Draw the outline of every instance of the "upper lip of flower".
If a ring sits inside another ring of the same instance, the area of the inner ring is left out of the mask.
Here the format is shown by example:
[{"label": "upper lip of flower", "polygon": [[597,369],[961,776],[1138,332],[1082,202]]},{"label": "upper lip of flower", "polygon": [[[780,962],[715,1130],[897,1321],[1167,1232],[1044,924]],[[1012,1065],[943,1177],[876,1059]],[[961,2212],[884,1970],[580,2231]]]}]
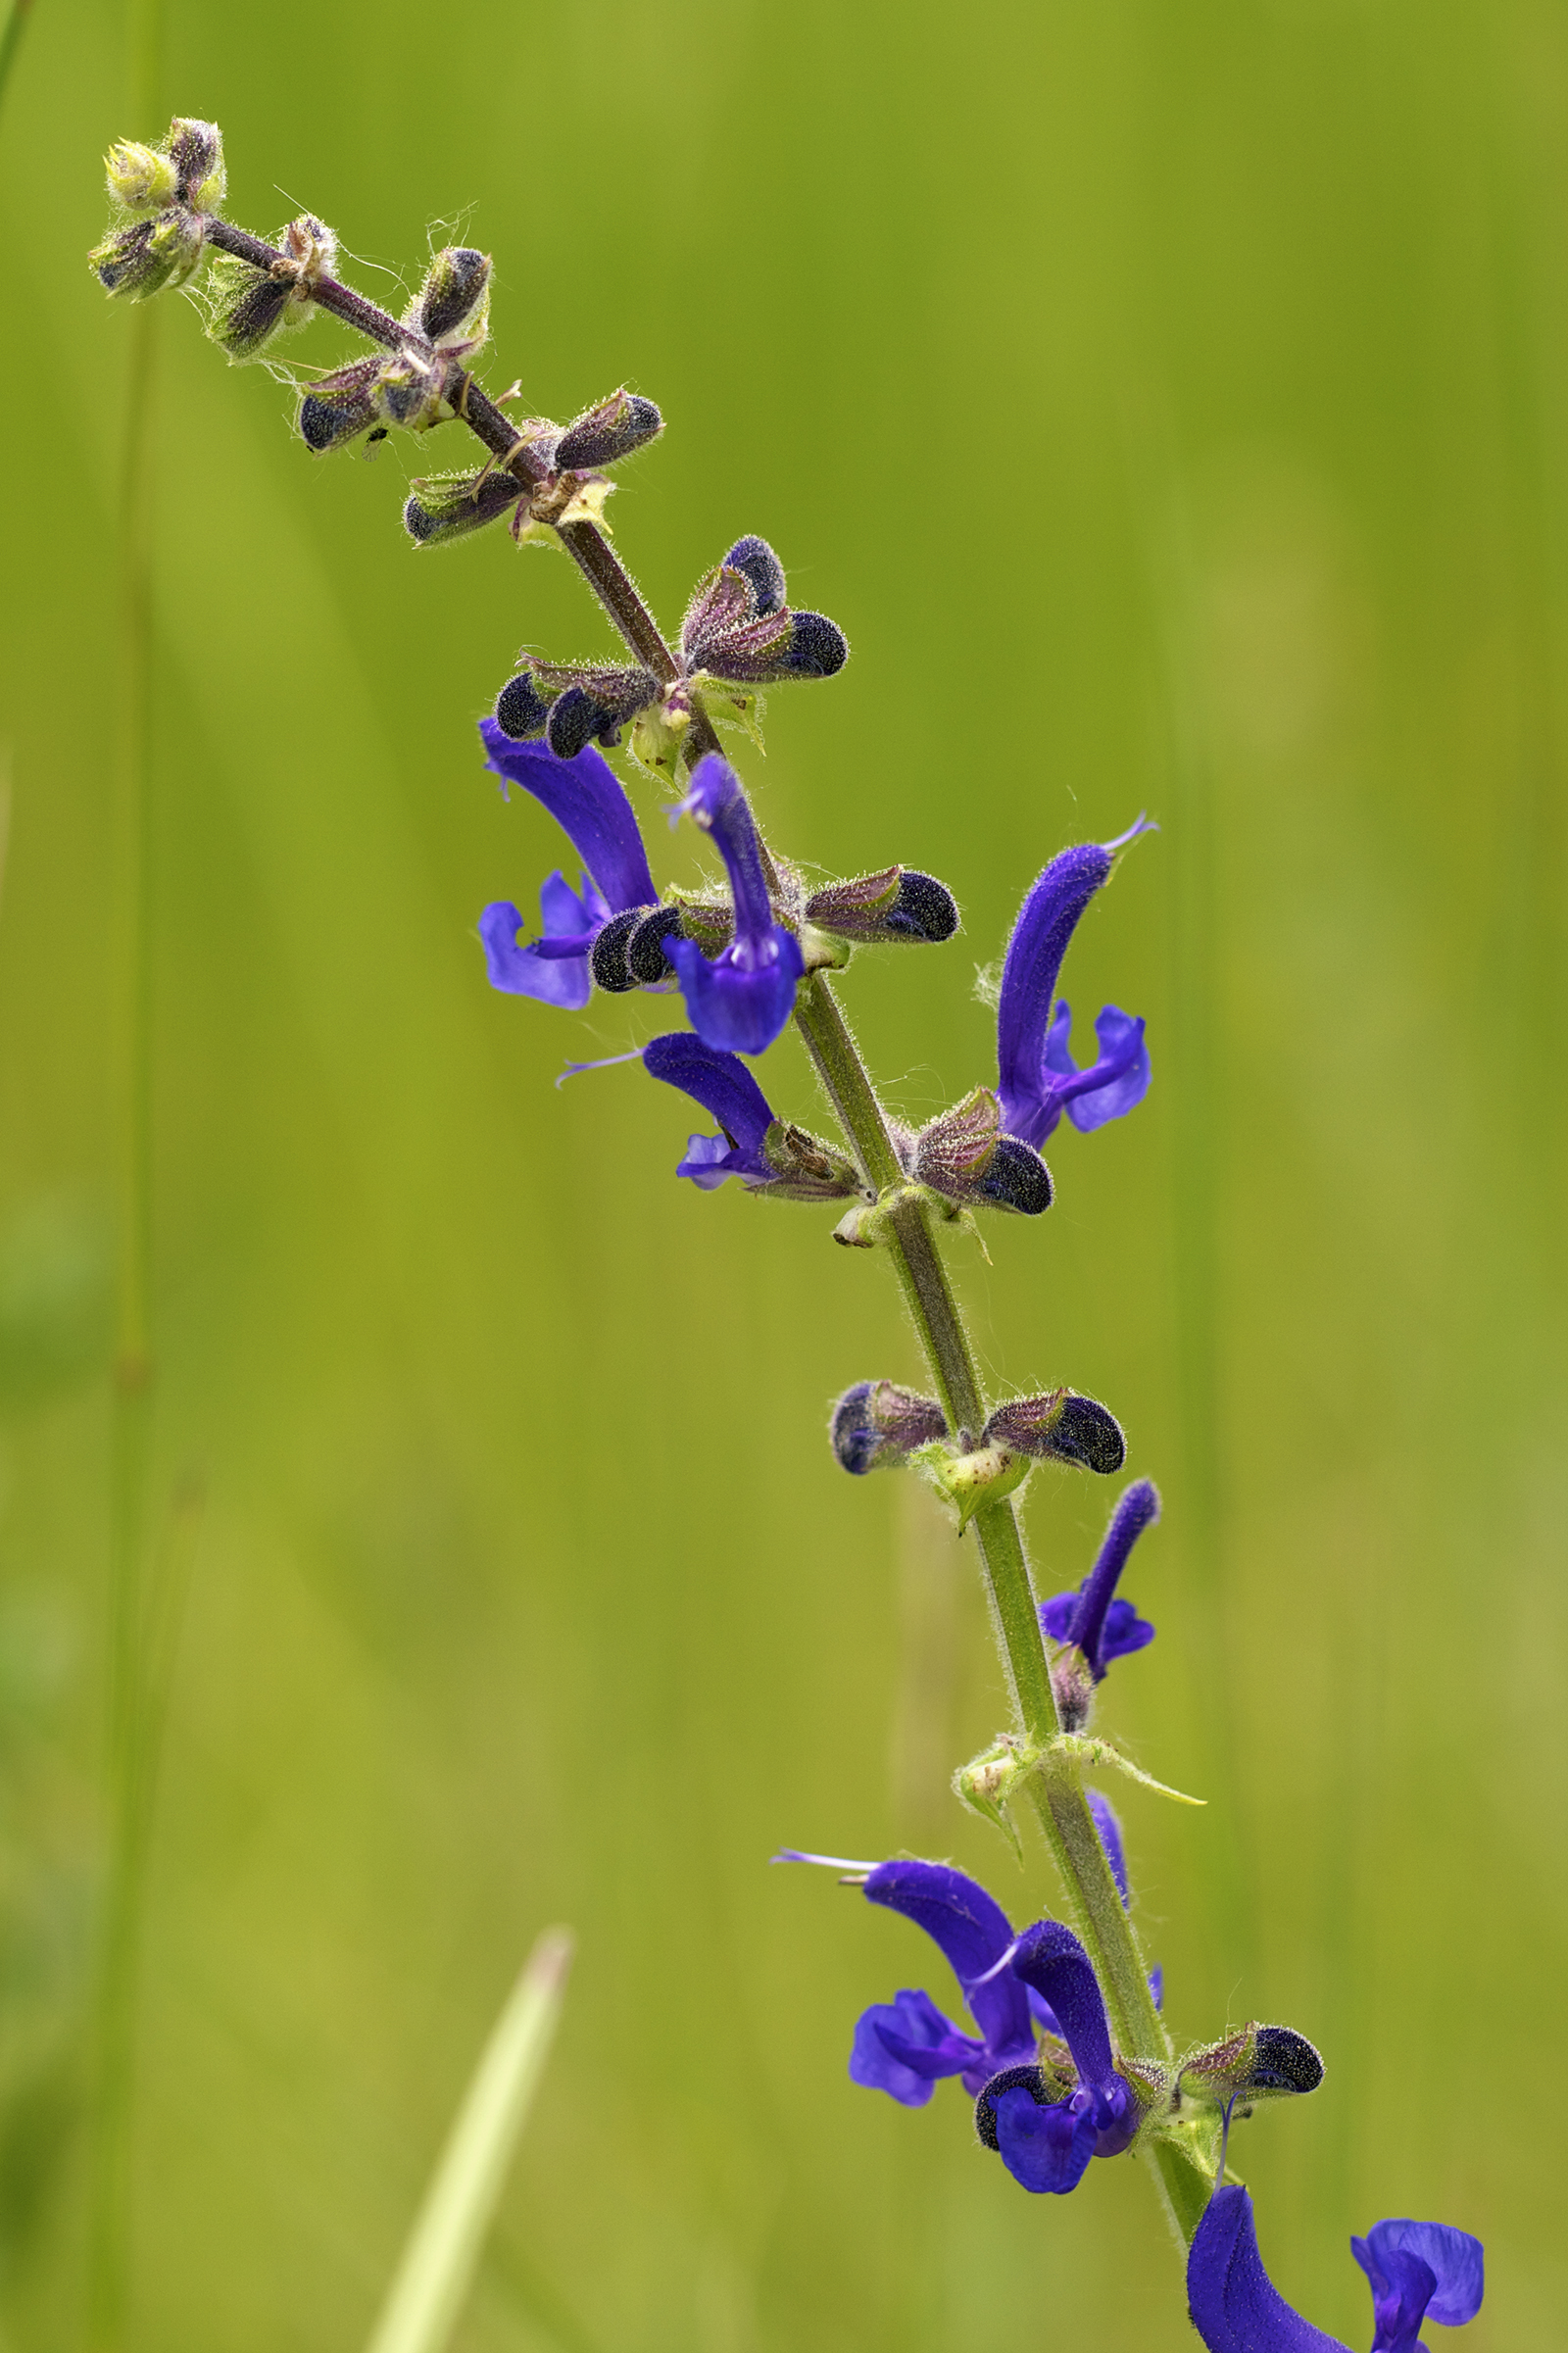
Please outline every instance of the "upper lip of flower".
[{"label": "upper lip of flower", "polygon": [[714,958],[709,959],[695,941],[671,937],[664,951],[679,979],[689,1017],[701,1038],[715,1048],[759,1054],[780,1034],[793,1010],[796,987],[806,965],[796,935],[774,919],[756,825],[740,780],[719,754],[708,754],[695,765],[687,794],[674,813],[687,813],[715,840],[727,869],[734,911],[733,941]]},{"label": "upper lip of flower", "polygon": [[1088,1128],[1133,1107],[1147,1088],[1149,1074],[1140,1022],[1107,1005],[1096,1022],[1102,1048],[1100,1058],[1084,1071],[1077,1070],[1066,1048],[1071,1015],[1065,1005],[1053,1006],[1062,962],[1080,917],[1110,875],[1115,852],[1145,828],[1142,817],[1130,831],[1109,844],[1084,844],[1063,851],[1046,866],[1026,896],[1006,950],[998,1006],[999,1090],[1006,1131],[1038,1149],[1070,1104],[1075,1124]]},{"label": "upper lip of flower", "polygon": [[[1074,1644],[1083,1651],[1097,1683],[1102,1681],[1111,1659],[1145,1646],[1154,1636],[1154,1628],[1140,1617],[1131,1602],[1116,1602],[1116,1588],[1134,1543],[1159,1516],[1159,1495],[1152,1482],[1145,1479],[1134,1482],[1118,1500],[1091,1572],[1076,1592],[1055,1594],[1040,1606],[1042,1627],[1053,1639]],[[1122,1623],[1112,1624],[1112,1611],[1122,1612]]]},{"label": "upper lip of flower", "polygon": [[[1257,2246],[1251,2198],[1245,2187],[1233,2184],[1215,2189],[1189,2251],[1187,2278],[1191,2318],[1209,2353],[1348,2353],[1340,2340],[1314,2328],[1288,2304],[1269,2279]],[[1373,2353],[1417,2353],[1417,2336],[1424,2317],[1451,2327],[1469,2321],[1481,2305],[1484,2283],[1481,2241],[1449,2226],[1390,2220],[1375,2225],[1365,2240],[1351,2238],[1351,2248],[1372,2285],[1376,2318]]]},{"label": "upper lip of flower", "polygon": [[506,784],[516,783],[541,802],[571,839],[612,912],[656,904],[658,899],[636,816],[622,786],[601,754],[591,748],[564,761],[534,743],[513,741],[492,717],[478,721],[489,767]]}]

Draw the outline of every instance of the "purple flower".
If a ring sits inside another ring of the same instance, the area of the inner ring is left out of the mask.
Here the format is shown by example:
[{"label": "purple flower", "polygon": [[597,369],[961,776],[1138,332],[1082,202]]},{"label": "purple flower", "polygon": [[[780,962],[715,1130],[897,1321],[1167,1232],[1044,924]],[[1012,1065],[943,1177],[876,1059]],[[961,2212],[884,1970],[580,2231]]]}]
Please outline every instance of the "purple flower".
[{"label": "purple flower", "polygon": [[[906,2107],[926,2104],[938,2080],[957,2075],[972,2097],[1001,2069],[1033,2057],[1034,2039],[1030,1999],[1024,1984],[1005,1965],[1015,1937],[1004,1912],[977,1883],[951,1866],[911,1858],[871,1865],[848,1865],[868,1899],[900,1912],[930,1935],[953,1970],[978,2034],[967,2033],[945,2016],[925,1992],[907,1990],[863,2012],[855,2031],[849,2073],[857,2083],[884,2090]],[[780,1859],[832,1864],[836,1859],[789,1850]]]},{"label": "purple flower", "polygon": [[[1286,2303],[1267,2277],[1257,2247],[1251,2199],[1244,2187],[1233,2185],[1215,2190],[1190,2248],[1187,2275],[1190,2316],[1209,2353],[1348,2353],[1341,2341],[1314,2328]],[[1351,2238],[1351,2250],[1369,2278],[1374,2297],[1375,2328],[1372,2353],[1421,2353],[1417,2335],[1424,2318],[1447,2326],[1463,2325],[1479,2311],[1484,2286],[1482,2242],[1450,2226],[1390,2220],[1376,2224],[1365,2241]]]},{"label": "purple flower", "polygon": [[587,867],[578,893],[557,871],[542,886],[540,901],[545,936],[524,948],[516,944],[523,917],[511,902],[494,903],[483,911],[479,925],[492,986],[578,1010],[593,992],[589,958],[600,933],[612,918],[654,907],[658,899],[635,816],[626,795],[600,753],[588,747],[569,760],[560,760],[540,746],[513,741],[488,717],[479,722],[489,766],[506,787],[516,783],[542,803],[568,835]]},{"label": "purple flower", "polygon": [[1115,1588],[1137,1538],[1159,1517],[1159,1494],[1151,1481],[1140,1480],[1127,1489],[1117,1503],[1092,1571],[1078,1590],[1054,1595],[1040,1606],[1041,1627],[1054,1641],[1072,1643],[1083,1652],[1097,1683],[1102,1681],[1110,1660],[1139,1650],[1154,1639],[1155,1628],[1140,1617],[1133,1603],[1115,1596]]},{"label": "purple flower", "polygon": [[754,1077],[736,1054],[714,1050],[690,1032],[681,1032],[656,1037],[643,1050],[642,1058],[650,1075],[688,1094],[720,1123],[721,1137],[691,1136],[686,1156],[674,1171],[705,1190],[713,1190],[731,1176],[755,1182],[770,1182],[776,1173],[762,1155],[761,1146],[776,1117]]},{"label": "purple flower", "polygon": [[1080,1071],[1067,1049],[1072,1016],[1066,1003],[1054,1003],[1060,967],[1078,920],[1110,874],[1114,853],[1146,828],[1142,817],[1128,833],[1105,845],[1087,844],[1063,851],[1044,870],[1027,895],[1006,950],[998,1014],[999,1091],[1004,1130],[1038,1150],[1056,1126],[1064,1108],[1079,1131],[1088,1132],[1132,1109],[1147,1091],[1151,1074],[1142,1022],[1112,1006],[1103,1007],[1095,1024],[1100,1053],[1094,1063]]},{"label": "purple flower", "polygon": [[672,936],[664,944],[666,956],[675,968],[691,1022],[707,1045],[756,1054],[770,1045],[788,1023],[805,961],[795,935],[774,920],[755,822],[739,779],[719,755],[710,754],[698,762],[680,809],[714,838],[728,871],[734,914],[734,938],[715,959],[710,960],[695,942]]},{"label": "purple flower", "polygon": [[675,1173],[710,1191],[734,1175],[751,1191],[766,1191],[776,1198],[811,1203],[865,1197],[862,1180],[854,1165],[832,1147],[793,1124],[779,1121],[751,1072],[735,1054],[710,1047],[691,1032],[678,1032],[654,1038],[642,1052],[641,1058],[652,1076],[686,1093],[719,1121],[719,1137],[693,1136]]},{"label": "purple flower", "polygon": [[1033,2193],[1065,2194],[1076,2186],[1092,2157],[1122,2154],[1137,2132],[1140,2116],[1132,2091],[1113,2066],[1103,1999],[1087,1952],[1071,1929],[1049,1919],[1026,1931],[1011,1954],[1011,1970],[1053,2014],[1076,2070],[1076,2083],[1065,2088],[1054,2086],[1040,2064],[1009,2067],[985,2084],[976,2101],[976,2128],[982,2142],[1000,2153],[1014,2179]]}]

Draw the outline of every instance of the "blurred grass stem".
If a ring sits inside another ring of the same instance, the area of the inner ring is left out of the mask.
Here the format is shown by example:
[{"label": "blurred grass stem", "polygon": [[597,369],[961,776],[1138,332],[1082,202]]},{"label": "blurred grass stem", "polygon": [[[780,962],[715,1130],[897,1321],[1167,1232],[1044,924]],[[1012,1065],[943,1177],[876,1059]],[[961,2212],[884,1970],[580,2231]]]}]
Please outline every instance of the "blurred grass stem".
[{"label": "blurred grass stem", "polygon": [[[114,766],[114,932],[112,977],[115,1192],[118,1228],[113,1378],[113,1427],[108,1628],[108,1867],[99,1952],[87,2257],[87,2338],[95,2353],[116,2353],[124,2340],[128,2289],[131,2123],[142,1884],[148,1818],[144,1799],[149,1723],[143,1642],[152,1367],[149,1303],[151,1070],[149,931],[152,461],[151,442],[159,313],[146,303],[130,319],[115,571],[121,705]],[[132,0],[126,16],[130,119],[141,122],[153,110],[161,38],[161,0]]]},{"label": "blurred grass stem", "polygon": [[10,79],[15,67],[23,36],[34,0],[13,0],[0,39],[0,108],[4,105]]},{"label": "blurred grass stem", "polygon": [[442,2353],[459,2317],[517,2142],[541,2077],[562,2009],[572,1951],[570,1933],[556,1928],[541,1935],[485,2046],[427,2190],[369,2345],[368,2353]]}]

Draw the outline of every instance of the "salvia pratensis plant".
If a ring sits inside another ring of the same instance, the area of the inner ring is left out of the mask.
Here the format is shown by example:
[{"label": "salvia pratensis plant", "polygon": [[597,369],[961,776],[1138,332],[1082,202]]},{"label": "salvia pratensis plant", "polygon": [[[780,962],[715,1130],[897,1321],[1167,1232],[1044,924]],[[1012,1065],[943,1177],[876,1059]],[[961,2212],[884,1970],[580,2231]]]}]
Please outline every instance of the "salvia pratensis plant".
[{"label": "salvia pratensis plant", "polygon": [[[850,1383],[831,1412],[831,1449],[852,1476],[898,1468],[924,1477],[973,1538],[1012,1706],[1009,1725],[954,1778],[956,1796],[1018,1843],[1017,1818],[1031,1818],[1053,1859],[1060,1913],[1015,1924],[982,1886],[945,1862],[904,1857],[862,1863],[792,1849],[775,1859],[819,1864],[926,1934],[951,1973],[944,2006],[919,1987],[869,2004],[849,2037],[853,2081],[913,2108],[956,2078],[978,2140],[1024,2193],[1068,2195],[1098,2160],[1141,2163],[1182,2251],[1190,2318],[1210,2353],[1300,2353],[1337,2346],[1274,2290],[1258,2251],[1250,2195],[1228,2166],[1232,2128],[1261,2105],[1312,2093],[1324,2072],[1313,2044],[1293,2027],[1254,2021],[1197,2044],[1177,2039],[1142,1946],[1118,1819],[1088,1774],[1107,1770],[1159,1789],[1093,1728],[1102,1683],[1154,1640],[1154,1628],[1118,1589],[1135,1547],[1160,1515],[1156,1488],[1140,1476],[1114,1501],[1104,1541],[1075,1587],[1038,1600],[1016,1514],[1016,1495],[1043,1459],[1100,1478],[1122,1471],[1127,1442],[1111,1410],[1064,1383],[1043,1394],[989,1400],[942,1253],[941,1235],[996,1211],[1038,1218],[1054,1200],[1043,1150],[1065,1124],[1081,1139],[1135,1110],[1152,1083],[1144,1020],[1109,1005],[1094,1020],[1095,1051],[1080,1062],[1060,977],[1077,927],[1148,823],[1051,856],[1024,891],[997,993],[997,1068],[950,1109],[916,1129],[883,1104],[840,1008],[837,982],[858,949],[943,945],[958,930],[957,901],[941,880],[899,864],[816,886],[768,840],[719,729],[756,739],[764,689],[835,675],[850,648],[830,618],[790,606],[784,565],[762,537],[741,537],[697,584],[674,638],[666,638],[613,549],[605,513],[613,469],[662,431],[655,404],[621,387],[563,424],[510,414],[473,372],[488,334],[491,260],[477,250],[443,247],[398,319],[340,282],[334,231],[303,214],[268,242],[226,220],[222,142],[215,124],[177,118],[161,145],[122,142],[107,159],[116,222],[89,260],[106,293],[133,301],[197,282],[209,333],[234,363],[275,356],[317,311],[364,338],[366,354],[299,383],[295,428],[312,453],[458,423],[483,446],[481,462],[416,480],[402,517],[419,552],[497,526],[570,556],[626,647],[623,663],[519,661],[480,727],[484,765],[551,812],[581,865],[542,881],[537,933],[513,899],[496,899],[477,924],[491,985],[573,1012],[599,992],[657,995],[662,1026],[629,1061],[687,1099],[705,1123],[672,1164],[678,1178],[838,1210],[833,1239],[886,1258],[928,1364],[931,1396],[876,1376]],[[1482,2301],[1481,2244],[1445,2224],[1384,2220],[1350,2244],[1374,2295],[1374,2353],[1413,2353],[1422,2322],[1464,2323]],[[633,800],[604,756],[614,748],[675,795],[666,812],[706,834],[716,869],[700,893],[659,888]],[[776,1108],[754,1064],[792,1022],[809,1054],[838,1133],[824,1138]]]}]

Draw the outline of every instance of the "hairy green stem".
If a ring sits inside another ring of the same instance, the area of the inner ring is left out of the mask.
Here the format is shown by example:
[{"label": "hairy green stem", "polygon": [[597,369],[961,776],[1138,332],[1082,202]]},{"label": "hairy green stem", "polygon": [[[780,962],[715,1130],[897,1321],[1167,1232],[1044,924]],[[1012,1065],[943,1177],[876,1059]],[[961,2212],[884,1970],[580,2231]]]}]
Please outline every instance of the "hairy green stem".
[{"label": "hairy green stem", "polygon": [[[1086,1801],[1079,1758],[1056,1743],[1061,1729],[1017,1517],[1010,1497],[980,1506],[971,1523],[982,1555],[995,1624],[1021,1733],[1043,1760],[1027,1786],[1038,1821],[1059,1870],[1077,1929],[1097,1965],[1119,2046],[1129,2054],[1164,2060],[1171,2046],[1150,1990],[1146,1967]],[[985,1419],[983,1395],[966,1334],[924,1204],[909,1193],[893,1208],[886,1231],[889,1253],[952,1429],[962,1444],[976,1444]],[[799,993],[796,1020],[869,1183],[881,1194],[896,1194],[904,1173],[879,1103],[826,975],[818,972]]]}]

